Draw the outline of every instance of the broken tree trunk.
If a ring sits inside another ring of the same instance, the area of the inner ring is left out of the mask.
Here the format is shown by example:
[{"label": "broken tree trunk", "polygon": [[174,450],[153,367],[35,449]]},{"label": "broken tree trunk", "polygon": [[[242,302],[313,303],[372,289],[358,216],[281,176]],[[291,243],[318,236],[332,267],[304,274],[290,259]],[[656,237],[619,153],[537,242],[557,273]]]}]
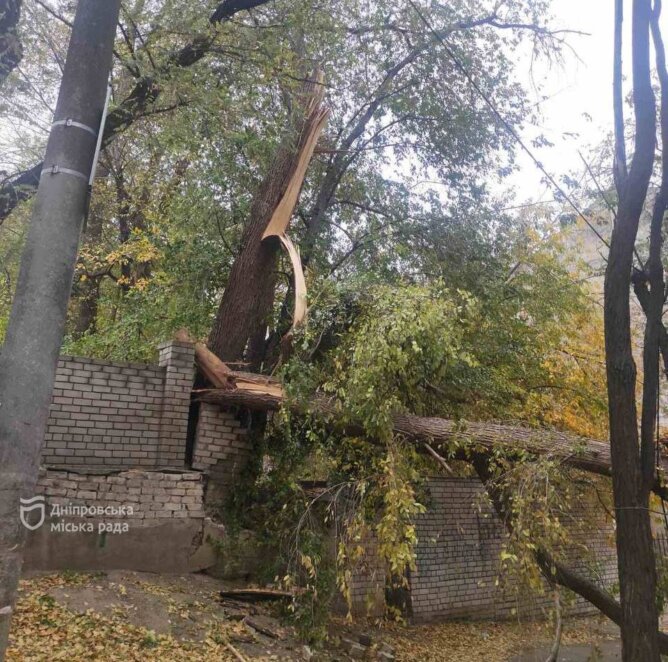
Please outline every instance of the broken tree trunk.
[{"label": "broken tree trunk", "polygon": [[[434,417],[421,417],[410,414],[395,414],[393,427],[395,432],[411,440],[436,446],[448,445],[454,442],[470,443],[486,450],[501,448],[510,451],[522,451],[535,455],[550,455],[575,468],[602,475],[611,475],[609,446],[605,442],[584,438],[571,434],[547,429],[537,430],[519,426],[482,422],[460,422]],[[234,390],[210,389],[196,392],[200,401],[217,403],[232,406],[241,406],[254,410],[277,410],[286,402],[282,393],[265,392],[261,389],[247,390],[241,383]],[[326,417],[334,417],[339,413],[333,401],[323,397],[304,403],[286,401],[289,407],[298,412],[309,412]],[[363,433],[361,426],[345,425],[346,431],[352,434]],[[272,388],[276,390],[276,383],[271,383]]]},{"label": "broken tree trunk", "polygon": [[[473,464],[490,497],[496,511],[507,526],[513,526],[506,515],[504,494],[494,483],[490,466],[490,452],[500,447],[511,452],[527,452],[533,455],[549,455],[574,468],[605,476],[611,475],[610,447],[604,442],[550,430],[537,430],[516,426],[477,422],[464,424],[438,418],[425,418],[407,414],[399,414],[394,417],[394,431],[427,447],[435,454],[430,445],[449,444],[454,441],[469,442],[462,445],[456,456]],[[298,413],[306,411],[335,419],[337,408],[333,402],[322,397],[303,403],[286,400],[280,381],[271,378],[233,371],[224,365],[225,388],[198,390],[198,400],[232,406],[240,406],[263,411],[278,409],[285,404]],[[617,624],[622,624],[622,608],[608,592],[553,558],[543,550],[538,549],[535,556],[541,570],[550,583],[563,586],[582,596]],[[223,364],[200,342],[196,347],[196,360],[216,365]],[[663,653],[668,653],[668,634],[657,632],[658,646]],[[653,488],[664,500],[668,496],[658,480]],[[347,425],[344,430],[351,434],[363,434],[363,428]]]},{"label": "broken tree trunk", "polygon": [[[398,413],[393,418],[393,432],[422,445],[442,446],[460,442],[462,447],[458,457],[468,459],[468,452],[472,450],[488,451],[501,448],[509,452],[522,452],[538,456],[549,455],[569,466],[592,473],[607,476],[612,475],[610,447],[607,442],[586,438],[570,433],[546,429],[533,429],[521,426],[488,422],[464,422],[432,417],[424,417]],[[297,413],[312,413],[332,420],[334,425],[341,412],[334,401],[318,395],[305,403],[287,399],[280,381],[270,377],[231,370],[202,343],[195,343],[196,361],[205,375],[210,375],[209,380],[216,388],[199,390],[195,392],[200,401],[232,406],[239,406],[258,411],[278,410],[285,404]],[[668,461],[662,457],[660,461],[660,475],[652,489],[663,498],[668,500],[668,490],[659,483],[668,468]],[[361,426],[347,423],[343,428],[349,434],[365,434]],[[177,339],[190,341],[187,331],[177,333]]]},{"label": "broken tree trunk", "polygon": [[[281,243],[288,249],[295,271],[297,284],[302,286],[301,265],[295,262],[296,251],[290,244],[285,232],[299,195],[307,167],[328,113],[322,105],[324,90],[320,74],[316,73],[305,86],[298,103],[293,125],[278,148],[274,161],[253,199],[248,223],[243,234],[240,251],[233,264],[209,339],[210,349],[224,361],[235,361],[241,359],[249,340],[261,326],[265,327],[272,309],[276,279],[276,266]],[[305,293],[298,290],[296,303],[300,306]]]},{"label": "broken tree trunk", "polygon": [[[460,422],[434,417],[421,417],[410,414],[395,414],[393,426],[395,433],[421,444],[427,443],[433,446],[448,446],[454,442],[461,442],[461,449],[458,453],[459,459],[467,459],[467,452],[474,448],[487,451],[501,448],[509,452],[523,452],[538,456],[549,455],[569,466],[592,473],[607,476],[611,475],[611,461],[609,445],[603,441],[591,439],[569,433],[546,429],[533,429],[517,425],[500,424],[491,422]],[[230,406],[241,406],[253,410],[264,411],[277,410],[285,403],[294,411],[304,413],[308,412],[334,420],[340,413],[335,402],[324,397],[317,397],[307,402],[286,401],[281,384],[277,380],[253,374],[229,371],[232,381],[223,389],[206,389],[195,392],[199,400]],[[343,429],[350,434],[364,434],[362,427],[348,424]],[[668,499],[668,491],[657,482],[654,486],[654,492]],[[668,469],[668,462],[662,458],[662,474]]]},{"label": "broken tree trunk", "polygon": [[194,344],[196,364],[205,378],[218,389],[229,390],[240,388],[248,392],[256,391],[260,393],[282,397],[282,389],[280,383],[273,379],[252,373],[233,371],[202,343],[193,341],[187,330],[183,329],[176,333],[175,340],[183,342],[190,342]]}]

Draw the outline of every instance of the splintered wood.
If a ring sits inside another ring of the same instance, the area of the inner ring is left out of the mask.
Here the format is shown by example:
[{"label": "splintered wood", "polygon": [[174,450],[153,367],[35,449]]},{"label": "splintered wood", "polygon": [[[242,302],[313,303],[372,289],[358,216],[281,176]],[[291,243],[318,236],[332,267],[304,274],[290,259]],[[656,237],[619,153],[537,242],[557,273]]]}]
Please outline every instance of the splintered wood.
[{"label": "splintered wood", "polygon": [[272,378],[247,372],[233,371],[201,342],[194,342],[187,330],[183,329],[175,334],[175,339],[182,342],[191,342],[194,346],[196,364],[205,378],[217,389],[228,390],[228,391],[240,389],[247,393],[252,393],[274,397],[283,398],[283,390],[280,382]]},{"label": "splintered wood", "polygon": [[307,297],[306,284],[299,251],[287,234],[287,230],[301,190],[309,164],[313,156],[316,145],[329,115],[329,109],[323,106],[324,93],[323,72],[318,70],[307,85],[304,92],[306,121],[303,132],[299,140],[300,147],[297,166],[280,201],[273,214],[262,237],[262,241],[269,237],[278,237],[292,264],[294,276],[295,296],[292,331],[305,321],[307,310]]}]

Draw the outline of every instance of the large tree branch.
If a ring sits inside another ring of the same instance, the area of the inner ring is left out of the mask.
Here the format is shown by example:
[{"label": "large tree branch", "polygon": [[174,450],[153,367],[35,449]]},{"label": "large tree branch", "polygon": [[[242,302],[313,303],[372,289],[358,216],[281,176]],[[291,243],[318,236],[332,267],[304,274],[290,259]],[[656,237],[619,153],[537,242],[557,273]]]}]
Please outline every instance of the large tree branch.
[{"label": "large tree branch", "polygon": [[235,14],[243,10],[248,10],[267,3],[269,0],[225,0],[218,5],[218,6],[210,18],[210,22],[213,24],[222,22],[229,19]]},{"label": "large tree branch", "polygon": [[[572,467],[599,475],[611,476],[610,446],[606,442],[559,431],[485,422],[460,422],[434,417],[421,417],[410,414],[396,414],[393,418],[393,429],[396,434],[420,444],[427,443],[435,447],[457,448],[458,459],[467,459],[471,450],[476,449],[487,451],[502,450],[506,452],[542,456],[548,455]],[[242,406],[252,410],[268,411],[277,410],[285,404],[297,413],[310,413],[325,418],[335,426],[342,415],[334,402],[324,397],[315,398],[307,402],[299,402],[286,399],[278,383],[264,378],[253,378],[241,373],[230,373],[239,377],[232,388],[203,390],[195,393],[201,401],[212,402],[228,406]],[[347,423],[341,428],[349,434],[365,434],[362,426],[355,423]],[[668,491],[657,481],[653,487],[656,493],[668,499]],[[256,385],[248,386],[248,379],[253,379],[269,386],[265,391]],[[668,462],[662,459],[662,468],[668,471]]]},{"label": "large tree branch", "polygon": [[[551,585],[558,584],[574,592],[584,598],[616,624],[621,625],[622,621],[622,610],[620,604],[605,590],[589,579],[583,576],[554,558],[544,549],[539,546],[533,555],[543,575]],[[485,488],[494,509],[501,520],[511,533],[513,528],[511,497],[494,478],[494,473],[489,455],[477,454],[472,457],[472,463]],[[662,653],[668,653],[668,634],[658,631],[659,645]]]},{"label": "large tree branch", "polygon": [[[136,79],[134,86],[128,95],[108,116],[104,134],[104,145],[108,144],[120,133],[126,129],[145,114],[161,93],[159,80],[175,70],[189,67],[200,61],[210,50],[215,40],[215,32],[197,36],[190,42],[168,56],[166,60],[157,70]],[[41,162],[16,176],[5,181],[0,187],[0,225],[19,203],[34,196],[39,180],[39,176],[44,166]],[[235,14],[246,9],[266,4],[270,0],[223,0],[210,17],[211,24],[217,24],[230,19]]]}]

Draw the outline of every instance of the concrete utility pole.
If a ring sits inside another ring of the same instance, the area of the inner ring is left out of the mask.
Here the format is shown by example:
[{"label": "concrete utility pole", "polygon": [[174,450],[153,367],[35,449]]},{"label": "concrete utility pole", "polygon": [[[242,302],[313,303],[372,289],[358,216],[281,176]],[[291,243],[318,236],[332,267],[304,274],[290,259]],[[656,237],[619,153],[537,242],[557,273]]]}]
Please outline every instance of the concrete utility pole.
[{"label": "concrete utility pole", "polygon": [[19,520],[19,499],[33,497],[58,357],[62,339],[82,223],[87,203],[88,185],[105,98],[120,4],[120,0],[79,0],[53,124],[47,146],[44,164],[23,256],[5,343],[0,356],[0,661],[4,659],[10,623],[22,561],[25,530]]}]

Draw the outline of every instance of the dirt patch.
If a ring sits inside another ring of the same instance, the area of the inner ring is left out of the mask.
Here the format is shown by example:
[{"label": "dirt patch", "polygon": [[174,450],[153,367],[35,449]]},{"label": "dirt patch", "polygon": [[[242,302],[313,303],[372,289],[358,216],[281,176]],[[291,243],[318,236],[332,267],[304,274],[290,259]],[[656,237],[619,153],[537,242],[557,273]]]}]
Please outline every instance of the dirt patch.
[{"label": "dirt patch", "polygon": [[85,613],[89,608],[106,617],[118,617],[133,625],[150,630],[158,634],[169,635],[181,640],[194,641],[203,641],[211,627],[224,621],[225,617],[217,599],[217,594],[220,589],[220,582],[203,575],[155,575],[147,573],[124,571],[113,571],[90,580],[89,584],[78,586],[58,586],[47,591],[59,604],[76,613]]},{"label": "dirt patch", "polygon": [[[220,600],[219,592],[236,586],[204,575],[157,575],[135,572],[113,571],[106,574],[83,574],[67,573],[34,575],[21,581],[20,597],[12,629],[8,662],[109,661],[201,662],[235,660],[315,660],[324,662],[357,659],[468,662],[475,660],[506,662],[552,640],[550,625],[542,622],[455,622],[413,627],[397,624],[348,624],[344,619],[332,617],[329,641],[323,649],[315,650],[303,645],[292,627],[281,621],[276,605],[248,604]],[[609,641],[617,636],[600,618],[566,620],[563,639],[564,646]]]},{"label": "dirt patch", "polygon": [[[292,629],[279,621],[271,605],[242,607],[232,616],[219,599],[220,590],[234,586],[203,575],[154,575],[147,573],[115,571],[106,574],[87,575],[70,573],[42,574],[21,581],[20,598],[13,626],[8,661],[17,662],[62,660],[73,661],[83,660],[108,661],[119,659],[169,661],[239,660],[239,655],[248,660],[294,660],[305,659],[303,646]],[[333,659],[327,652],[317,659]]]}]

